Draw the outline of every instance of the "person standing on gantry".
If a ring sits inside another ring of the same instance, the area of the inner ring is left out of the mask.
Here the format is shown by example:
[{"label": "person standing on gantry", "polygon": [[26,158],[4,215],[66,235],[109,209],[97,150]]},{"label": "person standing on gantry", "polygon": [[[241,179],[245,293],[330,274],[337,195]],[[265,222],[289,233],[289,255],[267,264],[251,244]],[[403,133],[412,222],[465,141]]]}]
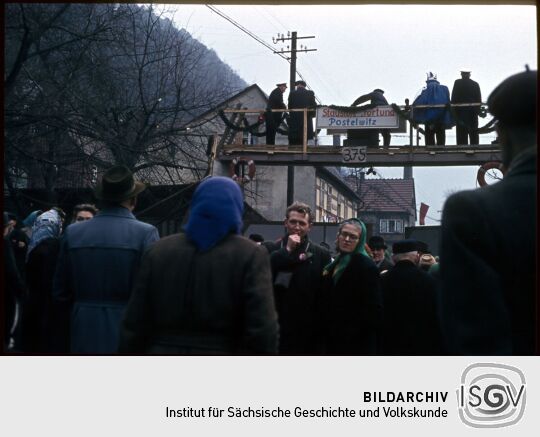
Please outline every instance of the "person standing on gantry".
[{"label": "person standing on gantry", "polygon": [[284,114],[282,111],[274,112],[270,111],[274,109],[287,109],[283,99],[283,95],[287,87],[286,83],[279,83],[271,93],[268,100],[266,118],[266,145],[274,145],[275,143],[276,132],[280,125]]},{"label": "person standing on gantry", "polygon": [[[306,82],[301,80],[295,82],[296,89],[290,92],[288,100],[289,109],[301,109],[306,108],[310,109],[307,114],[307,141],[314,139],[314,131],[312,118],[315,117],[316,102],[314,92],[311,90],[306,89]],[[289,140],[289,145],[303,145],[304,119],[304,113],[301,111],[291,111],[289,118],[289,132],[288,136]]]},{"label": "person standing on gantry", "polygon": [[[413,114],[412,118],[414,122],[425,124],[425,145],[435,145],[435,140],[437,145],[445,145],[446,138],[445,134],[445,130],[451,128],[454,124],[448,107],[441,106],[450,104],[450,96],[448,88],[438,82],[436,74],[429,72],[427,75],[426,86],[422,90],[420,94],[413,102]],[[442,105],[439,107],[434,107],[414,108],[419,106],[430,105]]]},{"label": "person standing on gantry", "polygon": [[470,103],[478,103],[478,106],[460,107],[455,107],[454,112],[456,116],[456,145],[479,144],[478,123],[478,117],[480,114],[481,93],[479,84],[470,78],[471,74],[470,70],[465,69],[461,71],[461,79],[457,79],[454,83],[451,96],[451,104]]},{"label": "person standing on gantry", "polygon": [[[352,106],[357,106],[370,100],[370,105],[375,106],[384,106],[388,105],[388,101],[384,96],[384,92],[381,88],[377,88],[371,92],[366,94],[359,97],[353,102]],[[391,135],[388,129],[382,129],[376,132],[378,137],[378,134],[379,132],[383,138],[383,143],[385,147],[389,146],[391,139]],[[377,143],[378,139],[377,137]]]}]

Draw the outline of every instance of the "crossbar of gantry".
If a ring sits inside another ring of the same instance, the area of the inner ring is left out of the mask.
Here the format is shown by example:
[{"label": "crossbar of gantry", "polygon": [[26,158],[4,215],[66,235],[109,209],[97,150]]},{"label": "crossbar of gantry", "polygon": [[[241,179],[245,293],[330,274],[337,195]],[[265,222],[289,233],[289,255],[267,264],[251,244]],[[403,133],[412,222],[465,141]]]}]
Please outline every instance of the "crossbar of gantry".
[{"label": "crossbar of gantry", "polygon": [[366,167],[377,166],[381,167],[426,166],[458,166],[481,165],[487,162],[501,160],[499,145],[487,144],[489,145],[459,146],[398,146],[385,148],[375,147],[366,149],[366,158],[364,162],[347,161],[343,154],[343,147],[325,146],[308,146],[305,154],[302,146],[244,145],[227,145],[222,147],[217,156],[218,161],[228,162],[235,158],[242,157],[261,165],[329,166],[360,167]]}]

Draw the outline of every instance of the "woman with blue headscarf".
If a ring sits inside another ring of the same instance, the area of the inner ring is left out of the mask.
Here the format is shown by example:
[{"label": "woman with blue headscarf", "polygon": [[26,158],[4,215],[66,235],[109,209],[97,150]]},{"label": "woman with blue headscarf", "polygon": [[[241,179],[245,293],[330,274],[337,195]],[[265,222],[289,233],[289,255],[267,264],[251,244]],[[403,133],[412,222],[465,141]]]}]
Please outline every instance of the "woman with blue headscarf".
[{"label": "woman with blue headscarf", "polygon": [[323,350],[326,355],[367,355],[376,354],[378,349],[377,339],[382,319],[382,297],[378,269],[365,250],[366,236],[366,228],[363,222],[357,219],[348,219],[341,223],[338,232],[336,244],[337,256],[323,271],[322,319],[323,323]]},{"label": "woman with blue headscarf", "polygon": [[131,353],[210,355],[208,354],[276,354],[278,327],[273,295],[269,257],[266,249],[241,236],[243,208],[243,198],[239,185],[230,178],[212,177],[203,181],[194,192],[188,220],[184,228],[185,233],[173,235],[162,239],[149,248],[143,258],[122,326],[119,351]]}]

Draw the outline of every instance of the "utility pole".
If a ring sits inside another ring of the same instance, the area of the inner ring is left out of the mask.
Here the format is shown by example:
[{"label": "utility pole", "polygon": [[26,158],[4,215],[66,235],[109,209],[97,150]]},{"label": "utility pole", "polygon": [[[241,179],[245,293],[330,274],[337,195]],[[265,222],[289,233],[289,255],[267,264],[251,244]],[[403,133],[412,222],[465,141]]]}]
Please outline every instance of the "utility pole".
[{"label": "utility pole", "polygon": [[[279,51],[273,52],[280,54],[290,53],[291,57],[289,58],[290,64],[290,87],[289,85],[290,92],[295,89],[296,75],[296,65],[297,53],[298,51],[303,52],[316,51],[316,49],[309,49],[305,46],[301,45],[300,50],[297,49],[297,39],[306,39],[315,38],[315,36],[310,36],[298,37],[296,31],[288,32],[287,37],[282,34],[276,38],[272,37],[274,44],[291,40],[290,51],[287,45],[287,50],[283,50],[283,48]],[[294,166],[290,164],[287,168],[287,206],[294,202]]]}]

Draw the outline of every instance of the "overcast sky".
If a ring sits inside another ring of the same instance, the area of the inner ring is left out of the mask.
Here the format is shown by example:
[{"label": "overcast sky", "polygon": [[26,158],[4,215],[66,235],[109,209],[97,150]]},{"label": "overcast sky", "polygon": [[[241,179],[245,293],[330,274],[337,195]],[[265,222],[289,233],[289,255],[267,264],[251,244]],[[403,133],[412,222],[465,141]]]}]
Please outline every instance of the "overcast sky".
[{"label": "overcast sky", "polygon": [[[492,6],[348,5],[272,6],[268,5],[234,6],[216,5],[218,9],[262,39],[273,46],[272,37],[296,30],[299,36],[316,36],[299,42],[318,51],[298,54],[297,69],[323,104],[350,105],[360,94],[382,87],[389,102],[403,105],[405,98],[414,99],[424,85],[426,72],[435,72],[440,82],[451,89],[462,68],[470,69],[474,80],[479,82],[484,102],[492,90],[506,77],[524,69],[525,63],[537,70],[536,10],[534,6]],[[174,22],[187,30],[197,39],[213,50],[249,84],[257,83],[268,95],[278,82],[289,82],[289,63],[270,51],[204,5],[168,5],[168,9],[174,9]],[[427,168],[417,167],[414,172],[418,208],[421,201],[430,205],[426,224],[437,224],[444,201],[450,192],[476,187],[476,167]],[[383,177],[402,177],[402,168],[376,168]],[[447,131],[447,144],[455,144],[455,130]],[[490,143],[494,135],[481,136],[481,143]],[[285,48],[286,43],[275,44],[276,49]],[[406,138],[396,138],[392,143],[397,144]],[[480,119],[480,126],[490,119]]]}]

